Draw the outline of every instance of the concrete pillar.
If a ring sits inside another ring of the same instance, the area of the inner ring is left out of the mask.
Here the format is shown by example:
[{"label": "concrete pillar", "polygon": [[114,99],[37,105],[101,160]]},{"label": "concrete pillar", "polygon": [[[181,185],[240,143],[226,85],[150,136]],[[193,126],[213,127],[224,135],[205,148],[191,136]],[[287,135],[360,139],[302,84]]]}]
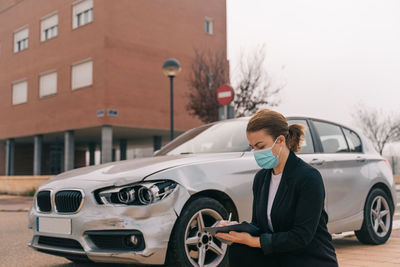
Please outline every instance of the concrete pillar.
[{"label": "concrete pillar", "polygon": [[115,162],[116,160],[116,151],[113,147],[112,149],[112,161]]},{"label": "concrete pillar", "polygon": [[112,145],[113,139],[112,126],[108,125],[104,125],[103,127],[102,125],[101,142],[101,163],[105,163],[113,161],[112,160]]},{"label": "concrete pillar", "polygon": [[95,165],[95,156],[96,144],[94,143],[89,143],[89,165]]},{"label": "concrete pillar", "polygon": [[161,149],[162,136],[153,136],[153,151],[157,151],[157,150]]},{"label": "concrete pillar", "polygon": [[15,142],[13,138],[11,138],[6,140],[5,154],[5,175],[8,176],[14,175],[14,158],[15,146]]},{"label": "concrete pillar", "polygon": [[34,154],[33,171],[33,175],[41,175],[42,171],[41,166],[42,168],[42,150],[43,136],[41,135],[38,135],[34,136]]},{"label": "concrete pillar", "polygon": [[120,148],[120,160],[126,160],[127,156],[127,140],[125,139],[121,139],[119,144]]},{"label": "concrete pillar", "polygon": [[74,132],[73,130],[69,130],[64,133],[64,171],[72,170],[74,167]]}]

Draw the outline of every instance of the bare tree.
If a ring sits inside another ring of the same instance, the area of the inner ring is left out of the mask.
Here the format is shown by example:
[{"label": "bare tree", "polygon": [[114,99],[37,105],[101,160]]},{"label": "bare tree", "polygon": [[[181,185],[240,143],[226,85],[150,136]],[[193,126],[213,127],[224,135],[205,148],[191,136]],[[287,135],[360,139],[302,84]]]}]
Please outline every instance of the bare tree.
[{"label": "bare tree", "polygon": [[[195,50],[195,57],[191,66],[192,70],[188,83],[190,88],[189,96],[189,102],[186,107],[190,114],[197,116],[205,123],[218,120],[218,103],[216,94],[218,87],[225,83],[229,83],[229,66],[224,54],[208,50],[207,52]],[[242,55],[239,65],[234,75],[234,87],[235,94],[233,102],[236,117],[248,116],[253,114],[263,107],[271,107],[279,105],[279,100],[275,98],[284,86],[273,86],[265,68],[265,47],[261,46],[248,55]]]},{"label": "bare tree", "polygon": [[261,46],[250,54],[247,57],[242,54],[238,69],[235,73],[235,78],[234,85],[235,90],[234,105],[235,113],[236,117],[249,116],[255,113],[261,108],[268,106],[270,107],[277,106],[280,102],[276,97],[284,86],[285,85],[273,85],[269,76],[264,66],[265,60],[265,46]]},{"label": "bare tree", "polygon": [[223,84],[228,83],[229,79],[229,69],[228,62],[224,54],[220,52],[202,51],[195,50],[195,56],[191,66],[192,71],[188,81],[190,90],[188,95],[189,101],[186,107],[190,114],[198,117],[205,123],[212,122],[218,120],[218,102],[216,96],[218,87]]},{"label": "bare tree", "polygon": [[376,149],[381,155],[386,145],[389,143],[400,141],[400,117],[391,113],[386,113],[381,110],[379,110],[361,105],[353,116],[364,133],[373,143]]}]

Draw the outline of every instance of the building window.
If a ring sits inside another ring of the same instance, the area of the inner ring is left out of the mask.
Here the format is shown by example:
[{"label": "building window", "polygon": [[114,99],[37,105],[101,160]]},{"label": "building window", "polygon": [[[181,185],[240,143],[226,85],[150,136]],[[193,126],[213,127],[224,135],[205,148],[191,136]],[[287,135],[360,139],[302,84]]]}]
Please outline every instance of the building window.
[{"label": "building window", "polygon": [[23,81],[21,81],[13,83],[12,88],[13,92],[12,93],[12,104],[14,105],[23,103],[27,102],[27,81],[25,80]]},{"label": "building window", "polygon": [[92,85],[93,81],[93,62],[92,60],[88,60],[83,62],[73,64],[72,69],[72,79],[71,84],[72,82],[72,90],[75,90],[84,87]]},{"label": "building window", "polygon": [[16,53],[23,50],[28,48],[29,29],[30,28],[26,27],[24,28],[19,30],[15,32],[14,33],[14,53]]},{"label": "building window", "polygon": [[39,82],[40,86],[39,93],[41,98],[46,96],[53,95],[57,93],[57,72],[53,71],[52,72],[48,72],[44,74],[42,74],[41,73]]},{"label": "building window", "polygon": [[204,24],[205,29],[205,33],[212,35],[213,33],[213,19],[209,18],[206,18]]},{"label": "building window", "polygon": [[47,16],[41,20],[41,41],[45,41],[55,37],[58,35],[58,14],[52,14],[54,15]]},{"label": "building window", "polygon": [[83,0],[85,1],[80,1],[74,4],[73,5],[73,27],[74,29],[89,23],[93,21],[93,0]]}]

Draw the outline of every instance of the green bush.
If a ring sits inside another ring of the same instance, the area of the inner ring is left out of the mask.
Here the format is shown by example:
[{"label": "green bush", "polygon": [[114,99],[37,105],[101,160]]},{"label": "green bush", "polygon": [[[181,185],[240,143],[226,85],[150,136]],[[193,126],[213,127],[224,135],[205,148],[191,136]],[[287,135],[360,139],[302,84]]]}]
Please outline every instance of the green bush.
[{"label": "green bush", "polygon": [[34,196],[34,195],[36,191],[36,190],[37,189],[33,188],[30,190],[25,192],[23,195],[28,196]]}]

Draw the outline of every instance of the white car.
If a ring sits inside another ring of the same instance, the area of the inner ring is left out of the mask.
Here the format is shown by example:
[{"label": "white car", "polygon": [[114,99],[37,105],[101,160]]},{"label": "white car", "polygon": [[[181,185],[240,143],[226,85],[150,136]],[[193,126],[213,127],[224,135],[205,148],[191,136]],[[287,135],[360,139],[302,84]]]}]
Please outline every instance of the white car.
[{"label": "white car", "polygon": [[[227,219],[230,212],[233,220],[251,220],[252,202],[252,184],[255,173],[259,170],[249,146],[245,131],[249,117],[207,124],[187,131],[158,151],[154,157],[114,162],[72,170],[56,176],[39,187],[29,214],[30,227],[33,231],[33,238],[29,245],[37,251],[65,257],[73,261],[116,262],[122,263],[161,264],[167,263],[172,266],[226,266],[228,246],[204,231],[204,227],[214,225],[219,219]],[[297,153],[302,159],[318,169],[323,176],[326,192],[325,207],[329,216],[328,230],[333,233],[355,230],[357,238],[363,243],[378,244],[384,243],[390,237],[394,209],[396,202],[394,182],[390,166],[373,148],[369,141],[360,133],[351,128],[323,120],[304,117],[288,117],[289,124],[300,123],[307,126],[306,137],[301,150]]]}]

